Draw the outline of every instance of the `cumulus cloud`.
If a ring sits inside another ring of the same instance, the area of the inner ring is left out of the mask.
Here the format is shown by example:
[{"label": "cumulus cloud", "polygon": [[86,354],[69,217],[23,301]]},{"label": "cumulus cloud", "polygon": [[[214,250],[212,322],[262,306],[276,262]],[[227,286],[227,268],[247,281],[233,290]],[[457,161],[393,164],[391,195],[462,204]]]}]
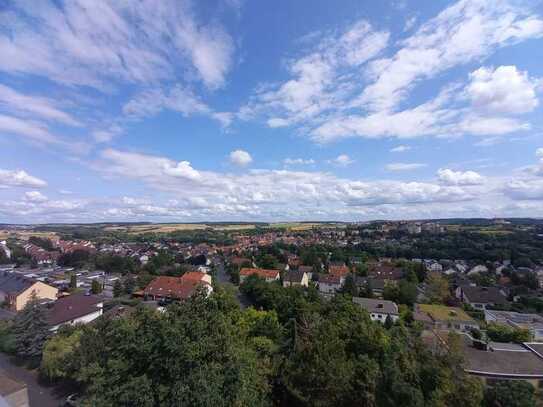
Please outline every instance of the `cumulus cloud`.
[{"label": "cumulus cloud", "polygon": [[484,179],[481,175],[476,172],[472,171],[454,171],[450,169],[443,169],[438,170],[437,174],[440,182],[447,185],[479,185],[483,183]]},{"label": "cumulus cloud", "polygon": [[23,170],[8,170],[0,169],[0,186],[17,187],[30,187],[37,188],[44,187],[48,184],[43,180],[33,176],[29,174]]},{"label": "cumulus cloud", "polygon": [[474,107],[493,113],[499,113],[516,114],[530,112],[538,106],[538,100],[536,96],[536,81],[529,78],[527,72],[521,72],[514,66],[501,66],[495,69],[482,67],[470,74],[470,82],[466,89],[466,92]]},{"label": "cumulus cloud", "polygon": [[543,148],[538,148],[536,151],[536,156],[543,159]]},{"label": "cumulus cloud", "polygon": [[355,161],[352,159],[346,154],[339,154],[335,159],[331,160],[329,160],[329,163],[335,164],[339,166],[345,167],[354,163]]},{"label": "cumulus cloud", "polygon": [[171,176],[175,177],[188,178],[186,179],[196,180],[200,178],[200,173],[191,166],[190,162],[186,161],[182,161],[173,166],[168,165],[167,163],[164,167],[164,173]]},{"label": "cumulus cloud", "polygon": [[44,202],[48,200],[48,198],[40,192],[38,191],[27,191],[29,192],[25,192],[24,198],[28,201],[33,202]]},{"label": "cumulus cloud", "polygon": [[229,158],[231,163],[235,165],[243,167],[249,165],[253,160],[250,154],[247,152],[243,150],[235,150],[230,153]]},{"label": "cumulus cloud", "polygon": [[487,55],[498,48],[522,41],[528,38],[543,36],[543,21],[534,15],[527,15],[524,9],[515,7],[512,2],[504,0],[490,2],[483,0],[462,0],[442,11],[439,15],[425,23],[410,37],[404,41],[403,46],[393,57],[376,61],[371,68],[377,80],[363,90],[360,101],[373,110],[377,111],[393,109],[421,79],[430,78],[447,69]]},{"label": "cumulus cloud", "polygon": [[423,168],[427,166],[427,164],[421,163],[401,163],[397,162],[399,163],[390,163],[385,166],[386,171],[392,171],[396,172],[401,171],[409,171],[418,169]]}]

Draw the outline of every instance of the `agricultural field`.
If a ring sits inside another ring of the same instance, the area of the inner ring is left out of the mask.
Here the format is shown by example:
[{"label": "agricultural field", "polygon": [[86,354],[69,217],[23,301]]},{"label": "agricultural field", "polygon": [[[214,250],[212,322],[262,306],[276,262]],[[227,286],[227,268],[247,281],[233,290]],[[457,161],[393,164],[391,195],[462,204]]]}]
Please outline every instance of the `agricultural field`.
[{"label": "agricultural field", "polygon": [[221,231],[250,230],[255,228],[255,224],[223,224],[211,225],[194,223],[186,224],[156,224],[117,226],[108,226],[104,228],[105,231],[118,232],[123,232],[131,234],[158,233],[168,233],[180,231],[214,230]]},{"label": "agricultural field", "polygon": [[53,240],[58,238],[57,234],[53,232],[41,232],[29,230],[8,230],[2,229],[0,232],[0,240],[4,240],[9,238],[13,238],[21,240],[28,240],[32,236],[40,237],[42,238],[53,239]]}]

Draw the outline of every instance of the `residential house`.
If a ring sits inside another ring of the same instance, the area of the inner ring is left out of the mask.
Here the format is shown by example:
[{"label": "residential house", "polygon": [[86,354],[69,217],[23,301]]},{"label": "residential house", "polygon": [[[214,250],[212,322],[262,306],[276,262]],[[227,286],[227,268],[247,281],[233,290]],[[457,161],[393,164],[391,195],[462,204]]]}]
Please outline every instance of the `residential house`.
[{"label": "residential house", "polygon": [[360,306],[368,312],[372,321],[377,321],[383,323],[386,321],[387,317],[391,318],[393,322],[399,319],[399,313],[397,304],[391,301],[385,300],[374,299],[357,297],[353,297],[352,301],[356,304]]},{"label": "residential house", "polygon": [[248,276],[253,275],[257,275],[262,278],[266,280],[266,282],[271,282],[276,281],[280,279],[280,274],[279,270],[270,269],[252,268],[242,268],[240,271],[240,282],[243,282]]},{"label": "residential house", "polygon": [[479,329],[479,324],[464,311],[460,308],[440,305],[420,304],[416,304],[414,316],[414,319],[422,323],[426,329],[443,330],[468,331],[475,328]]},{"label": "residential house", "polygon": [[189,272],[180,277],[176,277],[160,276],[151,281],[144,290],[144,296],[153,300],[184,300],[190,298],[199,288],[205,290],[208,296],[213,290],[211,283],[211,276],[203,273],[195,272]]},{"label": "residential house", "polygon": [[491,310],[484,310],[485,317],[485,321],[490,323],[491,322],[520,329],[526,329],[530,331],[535,341],[539,342],[543,342],[543,317],[537,314],[526,314],[515,312]]},{"label": "residential house", "polygon": [[103,312],[103,298],[96,296],[79,293],[59,298],[51,307],[48,314],[48,320],[51,332],[55,332],[63,325],[85,324],[91,322],[101,316]]},{"label": "residential house", "polygon": [[308,274],[303,271],[297,270],[292,270],[286,272],[283,278],[283,287],[294,286],[300,286],[307,287],[309,283],[309,278]]},{"label": "residential house", "polygon": [[384,279],[365,277],[355,276],[355,282],[359,290],[366,290],[370,287],[374,297],[382,298],[384,289],[386,282]]},{"label": "residential house", "polygon": [[0,302],[4,302],[9,310],[18,312],[22,310],[34,294],[39,300],[47,300],[54,301],[57,299],[58,289],[42,282],[21,275],[13,272],[0,272]]},{"label": "residential house", "polygon": [[477,309],[486,309],[487,307],[502,306],[506,305],[508,302],[504,293],[499,287],[487,287],[467,285],[462,285],[456,288],[456,297],[464,303],[468,304]]},{"label": "residential house", "polygon": [[377,279],[388,281],[395,281],[399,280],[403,277],[404,273],[402,268],[393,265],[389,263],[370,263],[368,270],[368,276]]},{"label": "residential house", "polygon": [[333,264],[329,266],[328,271],[329,269],[329,274],[338,276],[343,277],[347,275],[350,271],[348,267],[344,264],[339,264],[341,265],[335,264]]},{"label": "residential house", "polygon": [[340,290],[345,280],[344,276],[333,274],[320,274],[318,282],[318,289],[321,294],[327,295],[331,295],[335,294],[339,290]]}]

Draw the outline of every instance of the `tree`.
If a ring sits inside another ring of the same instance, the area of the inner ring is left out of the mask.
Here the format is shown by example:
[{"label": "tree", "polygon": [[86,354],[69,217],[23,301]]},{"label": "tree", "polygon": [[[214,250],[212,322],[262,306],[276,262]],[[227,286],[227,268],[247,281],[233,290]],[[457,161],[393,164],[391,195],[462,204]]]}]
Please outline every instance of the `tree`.
[{"label": "tree", "polygon": [[391,316],[389,315],[388,314],[385,320],[384,325],[385,329],[389,329],[393,327],[394,326],[394,322]]},{"label": "tree", "polygon": [[70,276],[69,288],[71,292],[77,289],[77,275],[74,273],[73,272]]},{"label": "tree", "polygon": [[487,388],[484,395],[484,405],[487,407],[500,407],[504,406],[511,407],[535,407],[537,403],[536,402],[535,389],[530,383],[520,380],[506,380],[497,382],[494,386]]},{"label": "tree", "polygon": [[349,274],[345,279],[344,284],[341,289],[341,293],[347,294],[351,296],[357,296],[358,294],[358,289],[356,285],[355,280],[353,275]]},{"label": "tree", "polygon": [[490,340],[497,342],[513,342],[518,343],[529,342],[532,340],[532,336],[529,330],[527,329],[516,328],[499,324],[494,323],[490,323],[487,327],[487,334]]},{"label": "tree", "polygon": [[136,286],[136,282],[132,275],[129,275],[125,278],[124,283],[124,293],[131,295],[134,291]]},{"label": "tree", "polygon": [[46,317],[46,312],[44,306],[40,304],[36,296],[34,294],[27,303],[22,311],[18,313],[15,319],[13,330],[14,330],[16,346],[16,352],[19,356],[27,358],[36,358],[41,357],[44,344],[49,336],[50,332]]},{"label": "tree", "polygon": [[[150,406],[169,405],[212,406],[270,406],[269,387],[257,353],[250,344],[247,337],[234,322],[237,312],[223,309],[224,301],[218,301],[213,296],[196,295],[189,300],[169,306],[166,312],[160,313],[141,307],[124,318],[100,318],[94,324],[85,325],[76,354],[77,367],[75,376],[86,388],[84,405],[102,406],[125,405]],[[257,317],[258,321],[270,319],[265,316]],[[270,327],[267,321],[263,326]]]},{"label": "tree", "polygon": [[123,293],[123,287],[121,281],[118,279],[117,279],[114,284],[113,289],[113,293],[114,297],[118,297],[122,295]]},{"label": "tree", "polygon": [[416,302],[418,293],[416,284],[408,281],[402,280],[399,284],[399,289],[397,301],[398,303],[407,305],[412,306]]},{"label": "tree", "polygon": [[100,294],[102,291],[102,283],[97,279],[93,279],[91,285],[91,293],[97,295],[95,294]]},{"label": "tree", "polygon": [[54,336],[47,341],[44,348],[42,360],[40,368],[41,373],[50,380],[63,379],[69,378],[73,376],[75,372],[75,353],[79,345],[82,332],[81,329],[69,327],[61,327],[55,336]]},{"label": "tree", "polygon": [[447,299],[450,296],[448,280],[440,274],[436,272],[433,272],[428,274],[426,281],[426,295],[431,303],[436,304],[443,304]]}]

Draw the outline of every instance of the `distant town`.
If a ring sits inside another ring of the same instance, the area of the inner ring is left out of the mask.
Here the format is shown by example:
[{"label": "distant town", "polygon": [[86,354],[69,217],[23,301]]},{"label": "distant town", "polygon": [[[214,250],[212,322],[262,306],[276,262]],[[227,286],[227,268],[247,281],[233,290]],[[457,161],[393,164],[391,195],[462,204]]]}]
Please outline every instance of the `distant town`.
[{"label": "distant town", "polygon": [[[114,368],[82,348],[100,340],[97,336],[121,335],[126,323],[136,326],[144,337],[156,318],[168,319],[190,310],[222,315],[239,329],[242,342],[257,353],[253,357],[266,365],[265,372],[255,373],[261,381],[259,392],[271,392],[288,404],[300,397],[311,401],[310,387],[295,389],[303,380],[281,371],[280,366],[294,357],[287,352],[299,352],[307,364],[315,363],[297,341],[311,341],[311,329],[327,329],[318,318],[356,318],[342,336],[359,324],[392,341],[401,329],[401,337],[442,363],[444,358],[454,358],[473,390],[472,397],[482,397],[496,383],[523,383],[536,397],[543,382],[543,221],[528,219],[453,219],[421,221],[381,221],[357,223],[191,224],[2,225],[0,229],[0,340],[1,352],[21,360],[51,384],[63,400],[82,399],[99,406],[103,397],[118,397],[103,391],[98,376],[86,370],[89,362],[103,373]],[[13,379],[16,397],[28,397],[26,384]],[[101,351],[105,357],[122,357],[112,342]],[[199,315],[182,314],[189,326],[200,326]],[[270,385],[285,373],[291,385]],[[235,318],[229,314],[237,309]]]}]

